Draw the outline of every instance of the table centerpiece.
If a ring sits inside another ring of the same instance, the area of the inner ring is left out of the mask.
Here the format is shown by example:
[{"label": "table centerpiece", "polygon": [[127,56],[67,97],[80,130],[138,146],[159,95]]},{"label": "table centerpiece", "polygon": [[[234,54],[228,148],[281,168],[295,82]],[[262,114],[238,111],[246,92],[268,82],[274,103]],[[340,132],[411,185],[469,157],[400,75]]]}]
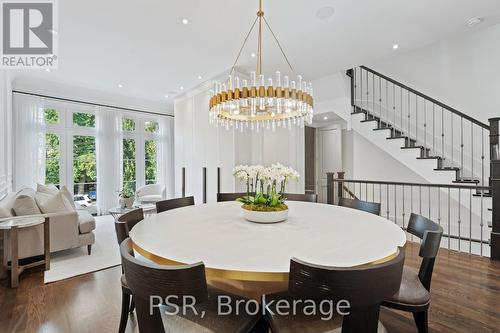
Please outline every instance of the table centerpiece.
[{"label": "table centerpiece", "polygon": [[246,183],[246,195],[237,199],[237,201],[242,203],[242,210],[244,218],[251,222],[264,223],[273,223],[285,221],[288,217],[288,207],[285,203],[285,189],[289,179],[298,180],[299,176],[298,172],[291,168],[278,163],[270,166],[255,165],[251,166],[244,165],[236,166],[233,171],[233,175],[237,178]]}]

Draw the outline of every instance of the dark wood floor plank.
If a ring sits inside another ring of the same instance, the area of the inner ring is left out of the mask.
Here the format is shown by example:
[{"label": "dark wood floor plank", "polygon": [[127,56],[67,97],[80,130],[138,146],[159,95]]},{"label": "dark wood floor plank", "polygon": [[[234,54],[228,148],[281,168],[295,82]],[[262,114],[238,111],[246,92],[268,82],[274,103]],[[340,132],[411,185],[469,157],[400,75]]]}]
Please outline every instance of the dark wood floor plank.
[{"label": "dark wood floor plank", "polygon": [[[37,332],[58,333],[75,332],[79,333],[116,332],[119,322],[121,289],[119,280],[121,273],[120,266],[101,271],[50,284],[43,284],[43,272],[36,268],[21,275],[19,289],[8,289],[6,280],[0,283],[0,332],[19,333],[32,333]],[[436,333],[447,332],[500,332],[500,263],[476,256],[441,249],[436,264],[431,289],[432,298],[429,313],[430,332]],[[382,307],[380,319],[390,332],[403,332],[408,333],[417,332],[412,315]],[[418,255],[418,244],[408,243],[406,250],[406,266],[417,270],[420,262]],[[127,333],[132,333],[138,331],[134,317],[129,322]]]}]

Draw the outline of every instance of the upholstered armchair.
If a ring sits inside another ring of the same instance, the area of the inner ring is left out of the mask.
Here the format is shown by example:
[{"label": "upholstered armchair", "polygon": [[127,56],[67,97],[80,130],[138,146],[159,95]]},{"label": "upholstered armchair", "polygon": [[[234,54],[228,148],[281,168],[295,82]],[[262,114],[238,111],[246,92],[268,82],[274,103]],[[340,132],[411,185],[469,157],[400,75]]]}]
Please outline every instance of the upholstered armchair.
[{"label": "upholstered armchair", "polygon": [[156,203],[164,198],[165,186],[161,184],[149,184],[151,185],[146,185],[139,188],[136,192],[136,201],[141,204],[146,203]]}]

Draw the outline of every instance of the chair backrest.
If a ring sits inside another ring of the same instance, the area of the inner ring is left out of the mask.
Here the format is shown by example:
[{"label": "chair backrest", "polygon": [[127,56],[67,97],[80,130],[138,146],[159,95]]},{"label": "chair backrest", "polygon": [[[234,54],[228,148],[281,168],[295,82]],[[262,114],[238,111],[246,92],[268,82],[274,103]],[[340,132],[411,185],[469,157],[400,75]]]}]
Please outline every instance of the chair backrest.
[{"label": "chair backrest", "polygon": [[288,193],[283,196],[288,200],[295,201],[300,201],[317,203],[318,195],[313,193],[297,194],[292,193]]},{"label": "chair backrest", "polygon": [[194,197],[192,196],[188,196],[190,197],[185,197],[166,200],[156,202],[156,209],[157,213],[159,213],[173,209],[188,206],[194,205]]},{"label": "chair backrest", "polygon": [[379,307],[383,300],[393,295],[399,290],[402,277],[405,255],[403,248],[399,248],[396,257],[384,263],[351,267],[332,267],[316,265],[304,262],[293,257],[290,262],[289,291],[294,298],[320,300],[331,300],[335,302],[346,300],[350,303],[349,315],[344,316],[343,321],[342,332],[376,332]]},{"label": "chair backrest", "polygon": [[363,201],[356,199],[352,199],[341,197],[339,200],[339,206],[341,206],[359,210],[371,213],[376,215],[380,215],[381,206],[380,203],[378,203]]},{"label": "chair backrest", "polygon": [[[164,266],[141,260],[136,259],[133,255],[132,241],[128,238],[122,242],[120,248],[122,263],[126,279],[132,294],[137,313],[138,324],[140,332],[163,332],[164,330],[160,312],[158,307],[153,307],[152,313],[150,313],[150,303],[152,300],[156,304],[164,303],[167,296],[173,296],[168,302],[182,306],[184,296],[192,297],[196,300],[196,304],[206,301],[208,299],[208,295],[204,264],[201,262],[191,265],[173,266]],[[156,299],[156,297],[161,297],[162,301]]]},{"label": "chair backrest", "polygon": [[217,193],[217,202],[234,201],[238,198],[248,195],[247,194],[246,192],[241,192],[239,193]]},{"label": "chair backrest", "polygon": [[123,240],[127,238],[129,233],[136,224],[144,219],[143,208],[139,208],[128,212],[120,216],[115,223],[115,230],[117,238],[118,244],[122,244]]},{"label": "chair backrest", "polygon": [[427,290],[430,290],[432,275],[435,259],[438,253],[443,233],[443,228],[438,224],[422,216],[412,213],[406,231],[416,236],[422,240],[420,247],[419,256],[423,258],[419,270],[419,279]]}]

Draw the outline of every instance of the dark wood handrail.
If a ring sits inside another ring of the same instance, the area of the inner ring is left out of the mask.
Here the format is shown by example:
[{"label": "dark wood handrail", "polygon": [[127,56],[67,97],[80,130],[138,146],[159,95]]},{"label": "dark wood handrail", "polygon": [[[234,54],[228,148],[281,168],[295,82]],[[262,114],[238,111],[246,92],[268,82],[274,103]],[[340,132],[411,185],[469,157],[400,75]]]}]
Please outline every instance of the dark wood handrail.
[{"label": "dark wood handrail", "polygon": [[422,183],[400,182],[384,181],[362,180],[355,180],[334,178],[332,182],[353,183],[367,184],[386,185],[411,186],[420,187],[418,186],[425,187],[441,188],[460,189],[465,189],[481,191],[486,191],[491,190],[491,187],[487,186],[472,185],[440,184]]},{"label": "dark wood handrail", "polygon": [[[455,114],[460,117],[469,121],[489,131],[490,129],[489,125],[483,123],[455,109],[426,95],[391,78],[365,66],[359,66],[363,69],[390,82],[398,86],[403,89],[407,90],[414,94],[423,98]],[[350,75],[348,74],[351,78],[352,72]]]},{"label": "dark wood handrail", "polygon": [[350,189],[346,186],[344,184],[343,188],[345,192],[346,190],[347,194],[349,194],[352,199],[358,199],[352,191],[350,191]]}]

